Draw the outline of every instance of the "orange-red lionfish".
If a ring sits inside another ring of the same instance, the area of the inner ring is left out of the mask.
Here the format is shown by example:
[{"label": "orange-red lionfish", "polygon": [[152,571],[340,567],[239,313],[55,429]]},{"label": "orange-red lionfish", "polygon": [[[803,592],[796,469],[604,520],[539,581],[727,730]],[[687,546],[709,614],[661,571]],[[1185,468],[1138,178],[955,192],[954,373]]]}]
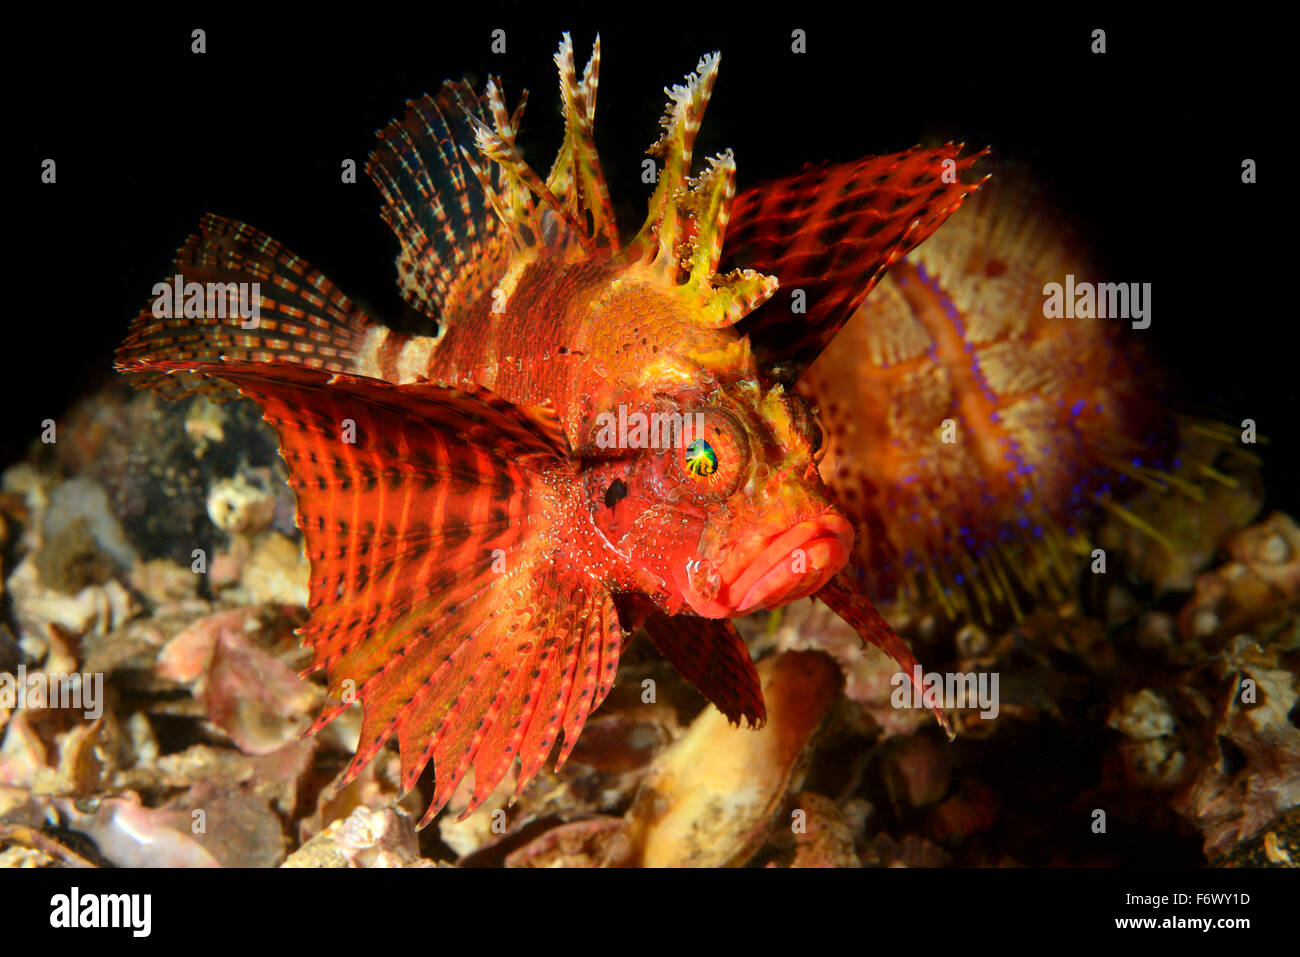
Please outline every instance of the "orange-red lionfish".
[{"label": "orange-red lionfish", "polygon": [[[145,308],[117,353],[117,368],[168,394],[216,388],[215,376],[257,402],[279,436],[311,565],[309,619],[300,633],[328,678],[330,698],[313,732],[360,699],[365,719],[348,781],[396,734],[405,791],[432,759],[437,781],[426,825],[473,766],[475,786],[466,814],[487,798],[519,756],[521,791],[563,734],[557,766],[565,762],[588,715],[609,693],[625,636],[642,624],[660,651],[729,718],[757,725],[766,717],[757,674],[730,618],[816,594],[910,673],[914,658],[861,594],[849,563],[854,532],[817,472],[821,427],[793,384],[890,266],[933,232],[974,188],[957,177],[976,160],[952,144],[817,168],[736,196],[734,157],[725,151],[692,177],[693,143],[717,76],[719,55],[707,55],[671,96],[652,155],[658,176],[645,221],[629,239],[620,231],[592,136],[600,59],[599,39],[581,75],[566,34],[557,53],[565,133],[557,158],[544,181],[522,158],[515,143],[523,102],[510,112],[496,77],[479,96],[464,82],[447,82],[382,130],[366,169],[383,194],[382,216],[399,238],[398,279],[404,299],[439,324],[435,337],[400,335],[375,322],[301,258],[247,225],[208,215],[177,252],[175,271],[189,283],[260,283],[254,327],[210,303],[179,317]],[[698,423],[697,435],[659,443],[641,425],[658,415]],[[612,416],[633,425],[620,443],[601,439]],[[807,309],[791,311],[793,289]]]}]

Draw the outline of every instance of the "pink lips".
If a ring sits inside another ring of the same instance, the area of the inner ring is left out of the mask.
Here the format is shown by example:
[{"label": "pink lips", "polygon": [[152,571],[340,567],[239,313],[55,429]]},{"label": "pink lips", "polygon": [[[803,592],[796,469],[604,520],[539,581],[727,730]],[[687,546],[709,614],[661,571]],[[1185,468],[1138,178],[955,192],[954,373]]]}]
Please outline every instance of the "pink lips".
[{"label": "pink lips", "polygon": [[683,596],[694,611],[704,617],[717,618],[742,615],[758,608],[772,608],[816,592],[846,563],[853,540],[853,527],[842,517],[828,512],[817,518],[799,523],[771,540],[745,569],[731,583],[723,583],[715,597],[705,598],[690,580],[690,575],[685,567],[675,569],[674,576]]}]

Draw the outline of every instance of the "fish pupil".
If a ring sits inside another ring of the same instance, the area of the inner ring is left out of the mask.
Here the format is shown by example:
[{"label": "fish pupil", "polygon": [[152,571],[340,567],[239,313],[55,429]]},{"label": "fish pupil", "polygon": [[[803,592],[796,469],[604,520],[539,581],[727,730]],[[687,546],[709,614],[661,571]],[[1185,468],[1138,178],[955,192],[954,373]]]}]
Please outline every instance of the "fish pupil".
[{"label": "fish pupil", "polygon": [[706,477],[711,475],[717,470],[718,462],[716,452],[708,442],[702,439],[694,439],[687,448],[685,457],[687,469],[696,477]]}]

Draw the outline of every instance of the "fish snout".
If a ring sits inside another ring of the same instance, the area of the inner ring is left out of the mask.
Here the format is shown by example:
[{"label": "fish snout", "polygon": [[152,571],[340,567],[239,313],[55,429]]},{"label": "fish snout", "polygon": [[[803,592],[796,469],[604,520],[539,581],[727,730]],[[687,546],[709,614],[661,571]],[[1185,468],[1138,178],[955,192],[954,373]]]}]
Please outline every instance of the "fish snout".
[{"label": "fish snout", "polygon": [[853,542],[853,527],[843,516],[829,510],[816,517],[801,521],[765,539],[751,540],[736,547],[720,564],[701,560],[689,561],[674,570],[674,579],[685,600],[698,615],[711,618],[738,617],[760,609],[771,609],[810,595],[821,589],[847,562]]}]

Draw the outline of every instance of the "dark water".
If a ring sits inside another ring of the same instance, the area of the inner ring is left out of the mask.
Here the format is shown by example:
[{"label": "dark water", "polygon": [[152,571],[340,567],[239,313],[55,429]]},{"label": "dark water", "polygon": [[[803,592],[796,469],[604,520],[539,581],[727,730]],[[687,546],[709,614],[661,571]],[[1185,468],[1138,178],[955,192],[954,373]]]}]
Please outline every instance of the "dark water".
[{"label": "dark water", "polygon": [[[604,47],[596,131],[616,203],[638,217],[649,189],[640,182],[642,151],[657,137],[665,84],[678,83],[703,52],[722,50],[720,79],[697,146],[697,155],[734,148],[742,187],[819,159],[844,160],[933,140],[958,139],[1031,164],[1089,236],[1110,280],[1153,283],[1153,324],[1142,336],[1179,382],[1179,406],[1234,422],[1249,417],[1272,439],[1265,478],[1275,507],[1300,510],[1300,439],[1290,417],[1296,335],[1287,284],[1287,246],[1273,238],[1292,201],[1271,101],[1283,88],[1267,25],[1174,25],[1116,17],[1035,13],[1032,21],[935,10],[889,20],[723,14],[706,25],[661,22],[655,6],[610,5],[608,15],[583,19],[527,14],[521,5],[458,21],[422,16],[366,22],[364,7],[336,23],[269,16],[115,18],[105,23],[36,22],[20,44],[33,59],[10,149],[19,161],[11,235],[20,237],[19,300],[6,328],[9,362],[0,455],[8,462],[109,366],[110,352],[202,212],[212,211],[251,222],[306,258],[377,316],[399,320],[404,310],[393,281],[396,241],[378,217],[378,194],[362,173],[356,186],[339,183],[340,162],[349,156],[362,166],[376,128],[446,77],[502,75],[511,103],[524,86],[532,91],[521,143],[536,166],[547,167],[561,135],[553,55],[562,30],[573,30],[580,65],[598,29]],[[39,162],[49,155],[59,161],[57,187],[38,183]],[[1259,184],[1242,186],[1239,167],[1246,156],[1259,162]],[[207,55],[189,53],[192,28],[207,29]],[[1089,53],[1091,30],[1107,29],[1107,54]],[[793,28],[807,29],[808,52],[791,53]],[[489,51],[495,28],[506,30],[506,55]]]}]

